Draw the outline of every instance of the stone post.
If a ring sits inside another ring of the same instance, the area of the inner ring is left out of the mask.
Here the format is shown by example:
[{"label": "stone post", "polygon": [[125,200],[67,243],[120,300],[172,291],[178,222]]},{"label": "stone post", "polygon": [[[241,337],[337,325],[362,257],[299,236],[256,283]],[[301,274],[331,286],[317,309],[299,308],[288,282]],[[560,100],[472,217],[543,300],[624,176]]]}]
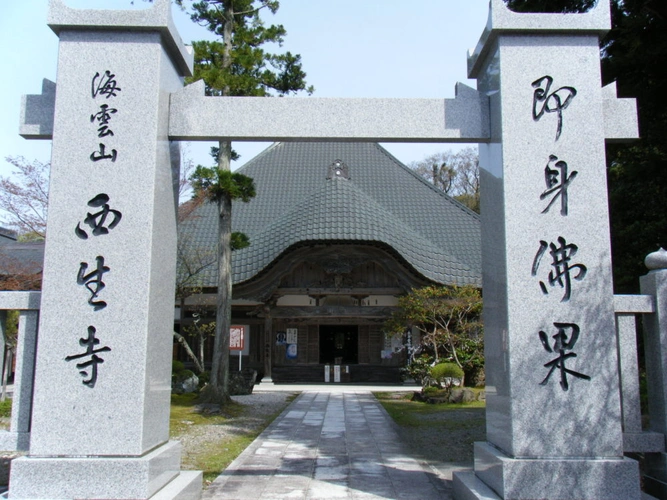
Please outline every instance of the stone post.
[{"label": "stone post", "polygon": [[476,443],[474,472],[455,475],[455,498],[558,499],[640,499],[638,463],[623,457],[618,361],[614,317],[605,162],[605,140],[637,136],[634,100],[617,100],[614,86],[600,88],[599,37],[610,28],[609,1],[602,0],[586,14],[520,14],[510,11],[501,0],[492,0],[489,24],[469,62],[469,76],[477,79],[478,89],[490,97],[491,142],[480,145],[482,238],[487,406],[487,443]]},{"label": "stone post", "polygon": [[170,0],[156,0],[151,8],[135,11],[78,10],[67,7],[59,0],[51,0],[48,24],[60,39],[54,115],[49,207],[29,455],[13,461],[10,480],[10,499],[47,498],[51,499],[96,498],[101,499],[200,498],[202,473],[180,473],[180,444],[169,441],[170,378],[176,257],[176,215],[172,155],[177,152],[168,141],[169,95],[182,87],[183,77],[191,74],[192,54],[183,45],[172,23]]},{"label": "stone post", "polygon": [[[0,313],[3,317],[3,328],[6,328],[6,310],[20,310],[17,336],[15,366],[14,386],[10,427],[9,431],[0,431],[0,449],[29,451],[34,370],[34,365],[37,341],[37,327],[40,304],[40,292],[0,292]],[[3,378],[9,373],[10,366],[4,366]],[[10,364],[13,357],[6,357],[5,363]]]},{"label": "stone post", "polygon": [[[650,422],[650,430],[667,436],[667,251],[661,249],[647,256],[645,263],[650,272],[640,278],[641,293],[654,296],[655,300],[655,313],[643,316],[644,334],[644,342]],[[657,498],[667,498],[667,454],[663,453],[645,453],[644,483],[646,492]]]}]

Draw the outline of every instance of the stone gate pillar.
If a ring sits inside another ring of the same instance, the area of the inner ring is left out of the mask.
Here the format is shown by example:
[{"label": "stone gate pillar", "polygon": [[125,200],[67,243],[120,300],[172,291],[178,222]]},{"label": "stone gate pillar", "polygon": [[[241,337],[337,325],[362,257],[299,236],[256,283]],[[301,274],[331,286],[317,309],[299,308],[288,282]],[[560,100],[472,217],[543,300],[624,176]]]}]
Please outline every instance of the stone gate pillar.
[{"label": "stone gate pillar", "polygon": [[[174,176],[178,174],[178,148],[171,148],[168,138],[169,94],[182,87],[183,76],[191,74],[192,56],[183,45],[172,23],[170,0],[156,0],[152,8],[139,11],[80,10],[67,8],[60,0],[51,0],[48,24],[60,39],[52,137],[53,141],[49,206],[29,456],[13,461],[10,480],[10,499],[48,498],[53,499],[92,498],[109,499],[200,498],[201,473],[180,473],[180,444],[169,441],[169,415],[176,248],[176,226]],[[25,116],[46,116],[50,113],[27,110]]]},{"label": "stone gate pillar", "polygon": [[614,85],[601,88],[599,37],[610,28],[609,1],[602,0],[586,14],[519,14],[510,11],[501,0],[492,0],[489,24],[469,62],[469,76],[478,80],[478,89],[490,97],[491,141],[480,146],[485,342],[487,389],[487,442],[475,444],[475,471],[455,475],[456,498],[551,499],[640,499],[638,463],[623,457],[617,347],[615,337],[604,141],[637,136],[635,101],[617,99]]}]

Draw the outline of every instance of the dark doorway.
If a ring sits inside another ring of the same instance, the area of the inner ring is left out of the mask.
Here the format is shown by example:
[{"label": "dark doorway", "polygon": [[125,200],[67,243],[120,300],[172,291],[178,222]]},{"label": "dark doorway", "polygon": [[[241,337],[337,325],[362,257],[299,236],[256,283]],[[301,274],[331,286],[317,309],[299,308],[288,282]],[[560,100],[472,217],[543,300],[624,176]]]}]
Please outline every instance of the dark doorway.
[{"label": "dark doorway", "polygon": [[358,327],[354,325],[320,325],[320,364],[358,364]]}]

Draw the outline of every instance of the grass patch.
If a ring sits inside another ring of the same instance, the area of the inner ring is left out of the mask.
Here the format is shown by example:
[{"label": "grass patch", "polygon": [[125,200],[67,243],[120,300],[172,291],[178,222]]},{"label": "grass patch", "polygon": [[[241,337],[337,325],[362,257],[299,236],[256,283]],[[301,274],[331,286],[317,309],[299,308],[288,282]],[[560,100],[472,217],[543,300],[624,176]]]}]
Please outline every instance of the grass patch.
[{"label": "grass patch", "polygon": [[425,461],[433,464],[445,462],[472,463],[474,441],[485,441],[485,401],[458,404],[452,403],[430,404],[411,400],[412,393],[387,393],[379,392],[374,395],[399,427],[399,433],[405,443],[410,445],[415,456]]},{"label": "grass patch", "polygon": [[[485,401],[476,401],[468,403],[449,403],[431,404],[415,401],[411,401],[412,393],[403,394],[399,397],[392,395],[392,393],[374,393],[374,395],[396,423],[402,426],[413,427],[418,427],[439,426],[447,427],[454,424],[459,419],[447,419],[442,413],[452,413],[461,412],[467,409],[485,409]],[[430,418],[434,416],[442,418]]]},{"label": "grass patch", "polygon": [[268,426],[298,394],[290,395],[281,409],[271,414],[260,414],[253,412],[253,408],[236,402],[232,402],[224,406],[219,413],[196,412],[197,396],[192,394],[183,395],[172,395],[170,422],[170,433],[173,439],[180,440],[183,445],[182,470],[202,470],[205,484],[209,484]]},{"label": "grass patch", "polygon": [[11,417],[12,405],[12,401],[14,401],[10,398],[8,398],[3,401],[0,401],[0,418],[9,418]]}]

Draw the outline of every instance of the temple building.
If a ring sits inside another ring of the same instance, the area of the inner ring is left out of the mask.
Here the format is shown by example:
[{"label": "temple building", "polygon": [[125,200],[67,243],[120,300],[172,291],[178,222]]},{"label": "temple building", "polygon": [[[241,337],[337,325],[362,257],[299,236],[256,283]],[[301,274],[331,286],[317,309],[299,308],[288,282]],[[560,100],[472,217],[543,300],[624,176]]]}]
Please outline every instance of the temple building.
[{"label": "temple building", "polygon": [[[304,143],[276,143],[237,171],[253,178],[258,195],[248,203],[233,202],[233,228],[248,235],[251,246],[232,252],[233,284],[233,325],[246,326],[242,366],[256,368],[260,375],[277,383],[324,381],[324,365],[339,365],[343,382],[397,382],[400,367],[406,362],[406,339],[387,338],[382,328],[403,293],[428,284],[481,286],[481,249],[479,216],[418,176],[376,143]],[[217,205],[206,203],[197,207],[179,226],[179,283],[189,290],[181,301],[176,324],[177,330],[214,319],[217,284],[216,252],[218,216]],[[212,338],[207,341],[209,353],[212,348]],[[187,362],[182,352],[177,356]]]}]

